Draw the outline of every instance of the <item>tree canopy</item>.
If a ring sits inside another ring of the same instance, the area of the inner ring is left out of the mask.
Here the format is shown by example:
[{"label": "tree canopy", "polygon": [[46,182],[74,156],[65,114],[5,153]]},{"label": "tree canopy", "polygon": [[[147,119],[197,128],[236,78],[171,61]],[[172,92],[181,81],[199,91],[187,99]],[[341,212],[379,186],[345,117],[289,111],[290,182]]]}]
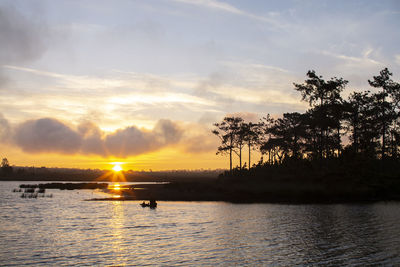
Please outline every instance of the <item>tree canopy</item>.
[{"label": "tree canopy", "polygon": [[[318,76],[314,70],[307,71],[305,82],[300,84],[294,83],[294,89],[301,93],[301,100],[309,102],[309,109],[304,113],[295,112],[285,113],[279,118],[273,119],[269,114],[257,123],[245,122],[241,117],[225,117],[221,123],[215,123],[213,133],[220,137],[222,143],[218,148],[217,154],[229,153],[230,157],[230,172],[232,172],[232,157],[234,152],[239,158],[238,170],[242,168],[242,150],[246,145],[249,153],[248,168],[251,168],[251,150],[258,150],[262,156],[260,163],[265,164],[281,164],[285,159],[304,160],[321,160],[342,157],[343,153],[363,158],[382,159],[388,158],[397,160],[400,148],[400,84],[391,79],[392,73],[385,67],[379,74],[368,81],[374,92],[368,90],[351,93],[346,100],[341,95],[349,81],[335,77],[325,80],[322,76]],[[263,156],[267,156],[267,161],[263,163]],[[343,142],[343,138],[349,141]]]}]

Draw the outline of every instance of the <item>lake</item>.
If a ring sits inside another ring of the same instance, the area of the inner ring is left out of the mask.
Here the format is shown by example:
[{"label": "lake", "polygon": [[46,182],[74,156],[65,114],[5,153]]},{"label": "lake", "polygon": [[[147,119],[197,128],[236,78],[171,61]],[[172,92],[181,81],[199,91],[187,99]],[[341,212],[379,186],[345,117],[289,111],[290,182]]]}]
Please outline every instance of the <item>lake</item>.
[{"label": "lake", "polygon": [[22,183],[39,183],[37,182],[0,182],[0,265],[5,266],[38,265],[71,265],[88,266],[99,265],[105,266],[116,265],[193,265],[220,266],[244,265],[248,266],[265,265],[283,266],[302,265],[332,265],[336,266],[351,265],[400,265],[400,203],[396,202],[368,204],[313,205],[249,204],[235,204],[220,202],[159,202],[157,209],[142,208],[139,201],[82,201],[89,198],[103,197],[105,193],[89,190],[46,190],[46,194],[53,194],[52,198],[29,199],[20,197],[21,193],[11,192]]}]

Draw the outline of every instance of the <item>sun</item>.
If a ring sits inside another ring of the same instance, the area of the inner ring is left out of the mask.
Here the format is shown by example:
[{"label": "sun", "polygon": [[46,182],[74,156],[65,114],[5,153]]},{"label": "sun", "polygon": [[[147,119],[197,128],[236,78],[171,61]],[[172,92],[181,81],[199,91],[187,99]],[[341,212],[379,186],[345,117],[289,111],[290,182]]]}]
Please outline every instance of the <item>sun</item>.
[{"label": "sun", "polygon": [[114,183],[117,182],[126,182],[126,179],[124,173],[124,169],[122,166],[126,163],[122,162],[110,162],[107,164],[112,165],[107,167],[107,171],[105,171],[102,175],[95,179],[98,180],[109,180],[109,181]]},{"label": "sun", "polygon": [[115,163],[112,169],[113,171],[118,172],[122,171],[123,170],[121,166],[121,165],[116,163],[116,165]]}]

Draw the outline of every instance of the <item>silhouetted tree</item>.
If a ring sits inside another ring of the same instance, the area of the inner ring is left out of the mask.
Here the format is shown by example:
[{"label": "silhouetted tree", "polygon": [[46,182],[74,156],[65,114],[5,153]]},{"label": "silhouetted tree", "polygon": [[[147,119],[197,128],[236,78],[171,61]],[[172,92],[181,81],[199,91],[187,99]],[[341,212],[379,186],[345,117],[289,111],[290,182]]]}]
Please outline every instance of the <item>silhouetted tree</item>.
[{"label": "silhouetted tree", "polygon": [[257,147],[258,146],[259,147],[261,154],[261,160],[263,157],[263,155],[268,154],[268,163],[272,163],[272,148],[273,150],[272,144],[267,142],[272,138],[273,138],[271,131],[272,126],[274,125],[275,121],[270,115],[271,114],[267,114],[267,116],[262,118],[262,119],[258,124],[258,134],[259,134]]},{"label": "silhouetted tree", "polygon": [[7,158],[3,158],[2,160],[1,167],[4,168],[5,168],[10,166]]},{"label": "silhouetted tree", "polygon": [[276,120],[276,131],[275,136],[281,136],[284,146],[286,154],[292,157],[296,158],[300,158],[303,150],[303,145],[302,140],[305,135],[304,115],[297,112],[291,113],[284,113],[283,118]]},{"label": "silhouetted tree", "polygon": [[260,134],[259,125],[254,123],[250,122],[248,123],[242,123],[241,125],[241,129],[244,133],[244,140],[248,147],[248,164],[249,170],[251,167],[251,150],[256,148],[257,144],[258,146]]},{"label": "silhouetted tree", "polygon": [[222,154],[229,153],[230,163],[230,172],[232,172],[232,153],[234,150],[238,133],[240,128],[240,125],[243,121],[243,119],[239,117],[225,117],[221,123],[215,123],[214,125],[217,129],[213,130],[212,133],[218,136],[221,140],[221,144],[218,148],[217,154]]},{"label": "silhouetted tree", "polygon": [[237,150],[233,150],[237,155],[239,158],[239,170],[243,169],[242,168],[242,151],[245,145],[245,141],[247,133],[243,120],[241,120],[238,126],[239,126],[234,139],[234,147],[238,149]]},{"label": "silhouetted tree", "polygon": [[400,145],[400,117],[398,117],[394,122],[392,129],[390,132],[390,142],[391,154],[394,159],[397,159],[398,157]]},{"label": "silhouetted tree", "polygon": [[303,141],[306,133],[305,128],[305,115],[296,112],[292,113],[285,113],[282,118],[279,118],[270,122],[270,124],[267,130],[270,137],[262,144],[261,150],[268,151],[272,156],[272,160],[276,163],[276,158],[280,161],[286,157],[301,158],[302,156],[304,144]]},{"label": "silhouetted tree", "polygon": [[1,164],[1,170],[3,174],[7,175],[11,174],[13,170],[11,166],[10,167],[9,162],[7,158],[3,158]]},{"label": "silhouetted tree", "polygon": [[317,76],[314,70],[307,72],[307,78],[303,84],[298,84],[294,83],[295,89],[301,93],[303,100],[308,102],[312,109],[308,112],[309,116],[308,120],[316,120],[313,122],[309,121],[309,124],[314,126],[318,132],[318,136],[313,136],[314,148],[313,154],[317,154],[319,158],[327,157],[333,154],[336,149],[339,154],[340,146],[340,139],[342,100],[340,94],[345,87],[348,81],[336,77],[332,78],[328,81],[325,81],[321,76]]},{"label": "silhouetted tree", "polygon": [[270,137],[260,148],[263,152],[264,154],[267,150],[268,151],[269,157],[268,163],[271,164],[281,163],[285,156],[285,144],[282,138],[276,137]]},{"label": "silhouetted tree", "polygon": [[294,83],[295,89],[301,93],[303,101],[307,101],[311,107],[320,106],[336,101],[340,96],[341,91],[344,89],[348,81],[335,77],[328,81],[325,81],[321,76],[317,76],[314,70],[311,70],[307,72],[308,79],[302,84],[298,84]]},{"label": "silhouetted tree", "polygon": [[[341,78],[334,77],[327,81],[313,71],[308,71],[307,78],[303,84],[294,84],[296,90],[300,92],[303,100],[309,102],[310,108],[303,114],[297,112],[289,113],[284,113],[282,117],[273,119],[269,114],[257,124],[244,122],[242,118],[236,117],[227,117],[220,123],[213,124],[216,128],[213,132],[222,140],[217,153],[230,153],[230,174],[234,175],[242,169],[242,148],[247,146],[249,150],[249,170],[251,166],[251,150],[255,148],[259,149],[261,153],[261,159],[251,174],[257,174],[261,167],[261,173],[266,170],[273,171],[279,169],[272,165],[284,163],[289,170],[300,166],[297,162],[318,160],[314,163],[304,167],[309,170],[313,170],[315,166],[324,166],[317,171],[325,172],[334,166],[339,167],[344,161],[346,166],[354,166],[359,172],[369,164],[373,164],[368,175],[373,176],[377,166],[381,172],[384,166],[391,166],[396,163],[400,152],[400,84],[391,79],[392,73],[386,68],[381,71],[379,76],[375,76],[369,82],[370,86],[383,89],[373,93],[369,91],[351,93],[346,101],[342,99],[341,94],[348,82]],[[357,155],[362,157],[354,157],[355,161],[346,165],[348,161],[328,160],[321,162],[319,160],[334,157],[340,157],[351,160],[351,156]],[[233,152],[238,155],[240,164],[232,174],[232,156]],[[342,135],[348,135],[351,142],[343,149],[341,139]],[[378,158],[384,159],[386,157],[392,157],[395,161],[385,161],[383,165],[374,165]],[[268,153],[268,161],[264,163],[263,158]],[[345,173],[353,171],[347,168]],[[286,161],[286,157],[294,160]]]},{"label": "silhouetted tree", "polygon": [[379,137],[379,130],[376,121],[376,108],[374,105],[374,98],[368,90],[364,92],[353,92],[345,103],[344,119],[346,124],[346,128],[350,138],[351,143],[350,147],[355,154],[360,153],[368,157],[375,157],[376,155],[377,140]]},{"label": "silhouetted tree", "polygon": [[381,139],[381,157],[385,159],[387,152],[387,145],[388,141],[387,138],[393,130],[393,122],[395,122],[399,116],[399,112],[398,112],[400,100],[400,84],[394,81],[389,77],[393,74],[386,68],[381,70],[379,76],[374,76],[372,80],[368,80],[369,84],[373,87],[378,88],[382,88],[382,91],[373,94],[374,99],[374,103],[376,107],[376,116],[377,120],[376,122],[380,129]]}]

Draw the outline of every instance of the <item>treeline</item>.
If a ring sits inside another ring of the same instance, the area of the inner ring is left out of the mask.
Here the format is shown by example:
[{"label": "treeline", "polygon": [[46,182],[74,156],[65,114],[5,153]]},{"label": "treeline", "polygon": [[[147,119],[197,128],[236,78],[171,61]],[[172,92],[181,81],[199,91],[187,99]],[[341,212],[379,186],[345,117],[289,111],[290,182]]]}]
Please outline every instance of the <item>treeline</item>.
[{"label": "treeline", "polygon": [[0,170],[0,176],[10,176],[13,172],[13,168],[11,167],[7,158],[3,158],[1,163]]},{"label": "treeline", "polygon": [[0,169],[0,180],[10,180],[33,181],[93,181],[102,176],[106,171],[95,169],[79,169],[57,168],[35,167],[23,167],[17,166],[3,165]]},{"label": "treeline", "polygon": [[[91,169],[65,168],[33,167],[10,166],[10,164],[7,158],[3,158],[0,168],[0,180],[13,180],[36,181],[112,181],[113,172],[109,170]],[[184,181],[214,180],[224,171],[221,169],[200,169],[196,170],[188,170],[150,171],[137,171],[129,170],[120,172],[123,176],[118,178],[117,182],[161,182]]]},{"label": "treeline", "polygon": [[[217,154],[229,154],[230,166],[230,173],[232,173],[232,159],[234,155],[238,155],[239,163],[238,170],[260,166],[280,165],[288,160],[315,161],[345,157],[358,159],[385,160],[385,159],[398,160],[400,149],[400,84],[391,79],[392,73],[385,67],[379,74],[368,81],[370,86],[377,89],[372,92],[368,90],[361,92],[352,92],[347,99],[342,98],[342,93],[349,81],[340,78],[334,77],[329,80],[324,79],[313,71],[308,71],[306,80],[300,84],[294,83],[294,89],[300,93],[303,101],[309,102],[309,109],[304,113],[295,112],[283,114],[280,118],[274,119],[269,114],[257,123],[246,122],[240,117],[225,117],[222,122],[215,123],[213,133],[220,138],[222,144],[218,147]],[[257,149],[262,155],[260,161],[256,164],[251,165],[251,153]],[[248,166],[242,164],[243,153],[245,146],[248,151]],[[341,139],[347,139],[344,143]]]}]

